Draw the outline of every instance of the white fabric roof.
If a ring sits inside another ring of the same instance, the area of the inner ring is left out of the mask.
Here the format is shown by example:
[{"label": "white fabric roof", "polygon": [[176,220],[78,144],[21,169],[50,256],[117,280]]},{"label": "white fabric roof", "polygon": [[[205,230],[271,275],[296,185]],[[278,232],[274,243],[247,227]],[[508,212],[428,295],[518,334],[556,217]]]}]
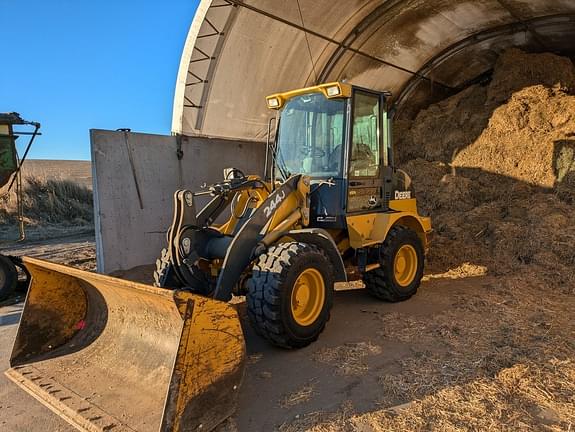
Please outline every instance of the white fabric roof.
[{"label": "white fabric roof", "polygon": [[265,140],[269,115],[265,103],[265,95],[318,83],[345,79],[353,84],[375,89],[392,91],[400,107],[420,103],[439,93],[457,89],[492,68],[499,53],[508,46],[518,46],[528,50],[559,52],[572,55],[575,48],[575,0],[298,0],[283,0],[202,0],[192,23],[182,56],[175,94],[172,129],[175,133],[247,140]]}]

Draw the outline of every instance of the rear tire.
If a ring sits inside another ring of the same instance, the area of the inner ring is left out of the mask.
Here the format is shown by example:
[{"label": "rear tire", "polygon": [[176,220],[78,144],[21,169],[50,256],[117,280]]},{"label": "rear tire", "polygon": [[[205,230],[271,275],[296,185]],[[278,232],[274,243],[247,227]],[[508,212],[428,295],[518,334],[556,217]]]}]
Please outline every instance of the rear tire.
[{"label": "rear tire", "polygon": [[404,226],[396,225],[389,232],[380,250],[380,261],[381,267],[364,274],[363,280],[368,291],[377,298],[390,302],[400,302],[408,299],[416,293],[421,281],[423,274],[425,256],[422,244],[418,236],[415,232]]},{"label": "rear tire", "polygon": [[8,257],[0,255],[0,300],[3,300],[9,297],[15,290],[17,286],[18,280],[18,273],[16,268],[14,264]]},{"label": "rear tire", "polygon": [[248,284],[247,305],[248,315],[252,325],[258,334],[277,346],[288,348],[300,348],[308,345],[317,339],[329,319],[333,298],[334,277],[332,264],[324,253],[314,245],[296,242],[289,242],[270,247],[266,254],[261,255],[253,268],[252,276]]}]

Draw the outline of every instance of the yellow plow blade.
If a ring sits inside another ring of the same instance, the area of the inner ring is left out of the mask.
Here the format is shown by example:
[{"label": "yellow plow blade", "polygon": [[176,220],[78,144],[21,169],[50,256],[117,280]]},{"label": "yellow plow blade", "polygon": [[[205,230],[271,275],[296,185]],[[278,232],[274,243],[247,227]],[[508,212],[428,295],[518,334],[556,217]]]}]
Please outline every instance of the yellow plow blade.
[{"label": "yellow plow blade", "polygon": [[32,276],[31,283],[11,357],[7,376],[32,395],[79,429],[86,431],[209,431],[234,412],[245,361],[245,348],[242,330],[236,311],[228,304],[188,293],[165,290],[30,258],[24,258],[24,264]]}]

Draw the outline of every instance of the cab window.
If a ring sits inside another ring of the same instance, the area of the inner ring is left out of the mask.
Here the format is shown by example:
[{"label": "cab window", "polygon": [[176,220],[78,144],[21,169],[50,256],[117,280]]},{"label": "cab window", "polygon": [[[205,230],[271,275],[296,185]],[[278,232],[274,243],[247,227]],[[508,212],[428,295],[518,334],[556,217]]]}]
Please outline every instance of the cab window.
[{"label": "cab window", "polygon": [[380,156],[380,139],[379,135],[380,125],[380,99],[378,95],[357,91],[355,95],[353,111],[353,125],[352,140],[350,162],[350,177],[377,177],[379,174]]},{"label": "cab window", "polygon": [[295,173],[300,173],[316,178],[341,177],[343,156],[342,149],[346,137],[345,117],[347,105],[345,99],[328,99],[321,93],[313,93],[295,97],[287,102],[281,113],[277,143],[277,151],[276,176],[284,179]]}]

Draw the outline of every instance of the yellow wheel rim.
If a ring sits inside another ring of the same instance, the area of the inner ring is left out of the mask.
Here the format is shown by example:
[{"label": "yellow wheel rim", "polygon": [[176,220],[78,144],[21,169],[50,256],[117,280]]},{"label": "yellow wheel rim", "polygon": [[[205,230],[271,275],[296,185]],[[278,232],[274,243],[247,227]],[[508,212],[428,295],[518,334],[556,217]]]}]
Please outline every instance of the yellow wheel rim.
[{"label": "yellow wheel rim", "polygon": [[325,286],[323,278],[320,272],[312,267],[303,271],[298,277],[294,285],[291,296],[291,304],[292,316],[297,323],[302,326],[308,326],[313,324],[317,319],[322,311],[325,299]]},{"label": "yellow wheel rim", "polygon": [[415,248],[410,245],[403,245],[397,252],[394,259],[394,274],[396,282],[401,286],[405,287],[411,284],[415,278],[417,270],[418,260],[417,254]]}]

